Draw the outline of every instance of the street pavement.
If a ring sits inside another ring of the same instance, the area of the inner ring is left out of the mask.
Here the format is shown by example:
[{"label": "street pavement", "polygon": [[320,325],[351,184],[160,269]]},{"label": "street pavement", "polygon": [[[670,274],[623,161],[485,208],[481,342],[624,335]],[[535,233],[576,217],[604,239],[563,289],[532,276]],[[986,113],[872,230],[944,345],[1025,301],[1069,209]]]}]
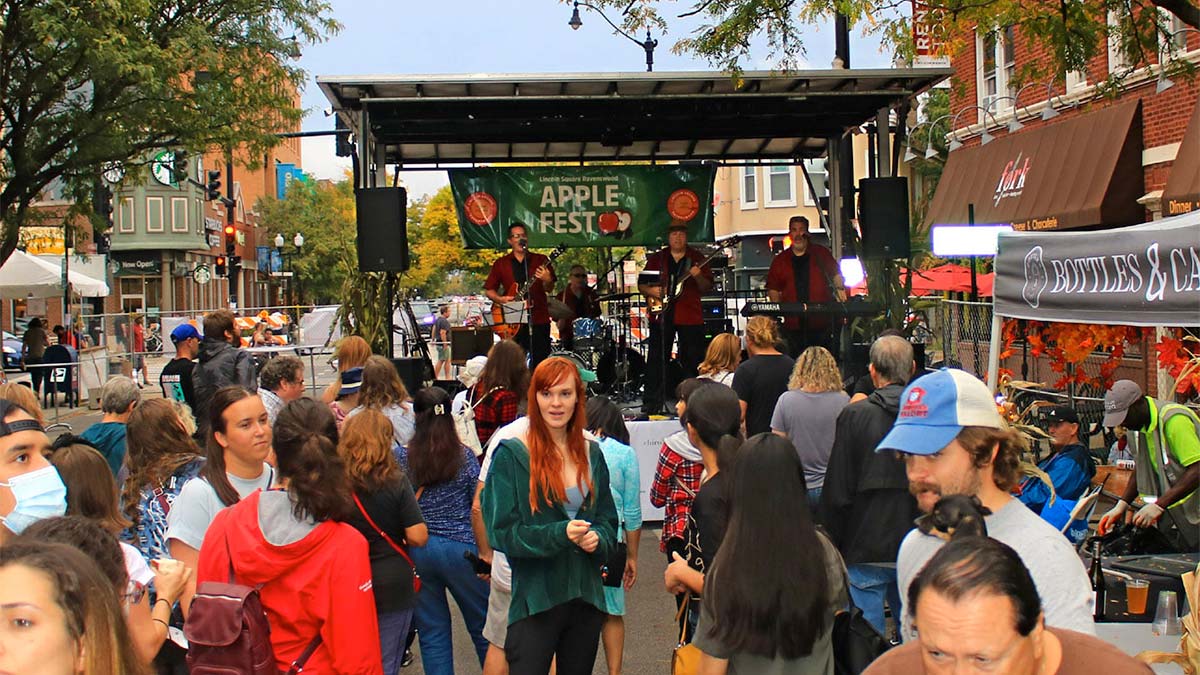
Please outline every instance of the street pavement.
[{"label": "street pavement", "polygon": [[[659,524],[653,523],[643,529],[638,556],[638,579],[633,589],[627,592],[625,625],[626,631],[623,672],[629,675],[657,675],[669,671],[672,651],[677,637],[674,626],[675,607],[673,598],[666,593],[662,582],[667,560],[658,550]],[[453,627],[453,646],[455,671],[459,673],[479,673],[480,668],[462,618],[453,600],[449,597]],[[72,409],[62,406],[45,410],[48,423],[62,422],[70,425],[70,433],[79,434],[92,424],[100,421],[102,414],[99,410],[90,410],[84,401],[82,406]],[[334,380],[335,375],[326,355],[315,358],[316,376],[306,370],[306,383],[310,396]],[[158,375],[171,357],[147,357],[151,384],[141,391],[144,397],[161,397]],[[602,645],[598,651],[594,673],[600,675],[608,672]],[[415,662],[402,672],[409,673],[422,673],[418,643],[414,643]],[[9,381],[29,381],[29,374],[9,372]]]}]

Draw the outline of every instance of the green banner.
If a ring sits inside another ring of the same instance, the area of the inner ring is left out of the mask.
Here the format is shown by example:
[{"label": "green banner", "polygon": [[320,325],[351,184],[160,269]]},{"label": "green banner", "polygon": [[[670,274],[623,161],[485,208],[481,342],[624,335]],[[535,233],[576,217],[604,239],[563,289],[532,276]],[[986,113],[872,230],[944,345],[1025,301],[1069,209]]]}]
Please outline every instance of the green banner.
[{"label": "green banner", "polygon": [[548,248],[563,244],[569,247],[636,246],[658,247],[666,242],[668,228],[674,221],[687,223],[689,242],[714,242],[712,201],[716,166],[629,166],[613,165],[582,167],[533,167],[454,169],[448,170],[465,248],[472,249],[507,249],[507,229],[513,221],[526,225],[530,248]]}]

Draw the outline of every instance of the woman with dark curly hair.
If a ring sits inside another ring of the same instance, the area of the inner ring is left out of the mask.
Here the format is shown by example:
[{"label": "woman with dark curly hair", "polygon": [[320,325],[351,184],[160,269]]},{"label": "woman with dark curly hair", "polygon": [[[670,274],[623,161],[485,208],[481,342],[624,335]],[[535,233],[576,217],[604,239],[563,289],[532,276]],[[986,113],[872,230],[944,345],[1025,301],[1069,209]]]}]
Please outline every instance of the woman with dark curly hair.
[{"label": "woman with dark curly hair", "polygon": [[274,447],[277,459],[278,489],[254,492],[217,514],[205,536],[199,559],[198,581],[229,582],[231,575],[237,583],[257,586],[272,630],[271,639],[279,671],[285,671],[319,637],[321,641],[304,666],[312,672],[381,675],[381,654],[367,542],[360,533],[344,521],[354,509],[344,462],[338,457],[336,424],[328,407],[305,397],[289,403],[280,413],[274,426]]}]

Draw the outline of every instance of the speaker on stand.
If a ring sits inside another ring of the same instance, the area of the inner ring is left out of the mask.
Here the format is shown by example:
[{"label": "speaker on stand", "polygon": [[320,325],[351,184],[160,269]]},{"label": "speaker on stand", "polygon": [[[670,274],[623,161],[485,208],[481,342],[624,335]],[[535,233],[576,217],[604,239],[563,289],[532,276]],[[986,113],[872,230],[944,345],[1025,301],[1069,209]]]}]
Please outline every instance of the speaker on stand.
[{"label": "speaker on stand", "polygon": [[862,178],[859,183],[859,209],[863,258],[868,259],[908,258],[911,254],[907,178],[903,177]]}]

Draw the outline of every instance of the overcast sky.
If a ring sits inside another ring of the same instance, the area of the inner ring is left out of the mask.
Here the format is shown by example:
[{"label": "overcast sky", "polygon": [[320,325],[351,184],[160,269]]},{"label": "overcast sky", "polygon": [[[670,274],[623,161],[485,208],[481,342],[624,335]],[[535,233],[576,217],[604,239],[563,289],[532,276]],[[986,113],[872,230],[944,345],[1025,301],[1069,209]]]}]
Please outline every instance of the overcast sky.
[{"label": "overcast sky", "polygon": [[[581,7],[583,26],[576,32],[567,25],[572,7],[554,0],[475,0],[433,1],[331,0],[343,30],[324,44],[305,46],[300,64],[307,72],[307,83],[301,97],[307,112],[303,130],[332,130],[333,120],[325,115],[330,104],[315,83],[315,77],[327,75],[590,72],[644,71],[644,53],[638,45],[614,33],[597,14]],[[316,177],[340,180],[349,167],[349,160],[335,157],[333,136],[302,139],[303,169]],[[693,57],[672,55],[670,46],[697,24],[677,19],[669,35],[652,34],[660,43],[655,53],[655,71],[711,70],[708,64]],[[833,57],[833,34],[829,25],[806,30],[806,62],[814,69],[827,69]],[[875,38],[863,38],[857,31],[852,35],[851,60],[856,68],[887,67],[891,58],[880,53]],[[402,174],[413,198],[433,192],[448,182],[444,171],[415,171]],[[746,69],[769,68],[771,64],[765,49],[757,49],[743,65]],[[690,6],[688,2],[664,3],[669,18]],[[609,10],[608,15],[616,22],[620,12]]]}]

